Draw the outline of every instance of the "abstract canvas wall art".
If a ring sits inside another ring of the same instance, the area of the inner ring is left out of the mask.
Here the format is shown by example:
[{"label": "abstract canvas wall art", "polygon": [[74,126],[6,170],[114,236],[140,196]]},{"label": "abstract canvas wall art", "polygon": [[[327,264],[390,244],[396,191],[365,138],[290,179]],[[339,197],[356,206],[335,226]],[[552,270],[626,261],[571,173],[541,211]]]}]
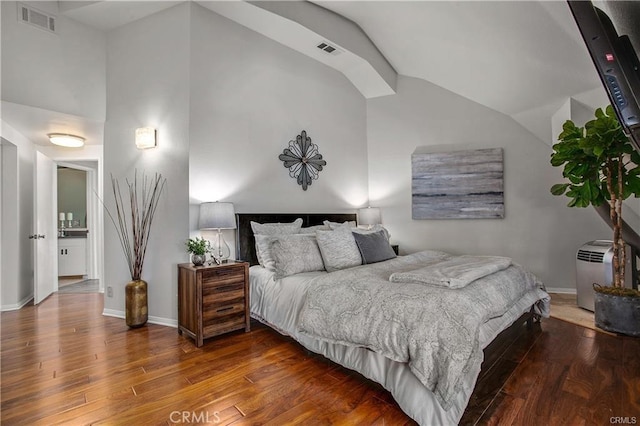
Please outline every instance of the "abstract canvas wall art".
[{"label": "abstract canvas wall art", "polygon": [[434,147],[421,147],[412,154],[412,219],[463,219],[504,218],[503,168],[503,148],[496,148],[438,152],[433,152]]}]

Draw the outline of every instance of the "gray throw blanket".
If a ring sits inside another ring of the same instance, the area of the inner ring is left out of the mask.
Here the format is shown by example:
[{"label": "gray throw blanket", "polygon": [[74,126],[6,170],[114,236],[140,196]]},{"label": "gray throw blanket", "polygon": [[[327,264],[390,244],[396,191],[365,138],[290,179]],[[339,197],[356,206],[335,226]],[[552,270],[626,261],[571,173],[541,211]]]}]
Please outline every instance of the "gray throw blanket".
[{"label": "gray throw blanket", "polygon": [[311,285],[301,312],[300,331],[317,339],[350,346],[365,347],[395,361],[406,362],[419,380],[434,393],[443,408],[448,409],[454,395],[458,392],[462,375],[481,363],[483,355],[479,342],[479,327],[489,319],[503,314],[519,299],[528,293],[532,303],[547,294],[538,289],[543,287],[534,275],[515,265],[477,280],[460,290],[406,283],[393,283],[388,280],[392,272],[412,271],[421,265],[438,263],[451,257],[443,252],[425,251],[383,262],[333,272],[320,277]]},{"label": "gray throw blanket", "polygon": [[504,269],[511,265],[512,262],[510,258],[494,256],[456,256],[438,263],[430,265],[414,270],[406,272],[396,272],[390,275],[390,281],[398,283],[419,283],[439,286],[451,288],[461,288],[478,279]]}]

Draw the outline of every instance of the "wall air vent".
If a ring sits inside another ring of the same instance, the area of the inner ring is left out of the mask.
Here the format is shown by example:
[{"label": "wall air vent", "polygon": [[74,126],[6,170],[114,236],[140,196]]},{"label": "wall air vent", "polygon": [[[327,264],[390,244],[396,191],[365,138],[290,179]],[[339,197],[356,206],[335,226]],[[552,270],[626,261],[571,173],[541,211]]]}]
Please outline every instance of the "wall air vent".
[{"label": "wall air vent", "polygon": [[56,32],[56,27],[55,23],[56,17],[50,14],[46,13],[24,4],[18,3],[18,18],[20,22],[28,24],[49,32],[54,33]]},{"label": "wall air vent", "polygon": [[338,55],[338,54],[342,53],[342,49],[332,45],[325,41],[324,41],[319,44],[316,47],[320,49],[326,53],[334,55]]}]

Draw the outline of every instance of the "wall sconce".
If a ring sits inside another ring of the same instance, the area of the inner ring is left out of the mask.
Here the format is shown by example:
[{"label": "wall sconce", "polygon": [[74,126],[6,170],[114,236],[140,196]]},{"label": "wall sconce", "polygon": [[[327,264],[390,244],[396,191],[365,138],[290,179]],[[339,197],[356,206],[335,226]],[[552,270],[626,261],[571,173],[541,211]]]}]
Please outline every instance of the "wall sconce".
[{"label": "wall sconce", "polygon": [[66,147],[81,147],[84,145],[85,139],[79,136],[67,134],[56,133],[52,133],[47,135],[49,138],[50,142],[56,145]]},{"label": "wall sconce", "polygon": [[380,208],[374,207],[363,208],[358,210],[358,217],[360,225],[367,225],[368,229],[370,229],[375,225],[381,224],[381,213]]},{"label": "wall sconce", "polygon": [[145,127],[141,128],[137,128],[135,132],[135,141],[137,149],[145,149],[152,148],[156,147],[156,130],[151,127]]}]

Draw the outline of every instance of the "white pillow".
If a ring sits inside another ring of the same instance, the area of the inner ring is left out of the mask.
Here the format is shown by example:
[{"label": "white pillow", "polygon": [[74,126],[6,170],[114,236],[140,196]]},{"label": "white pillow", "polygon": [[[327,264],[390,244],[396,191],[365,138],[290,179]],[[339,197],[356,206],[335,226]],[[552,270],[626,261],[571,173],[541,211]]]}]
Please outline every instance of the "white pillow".
[{"label": "white pillow", "polygon": [[273,243],[280,240],[300,239],[304,237],[312,237],[315,245],[315,235],[311,234],[291,234],[289,235],[255,235],[256,245],[256,253],[261,253],[258,257],[260,265],[269,270],[276,271],[276,260],[273,253]]},{"label": "white pillow", "polygon": [[[299,233],[303,222],[302,218],[297,218],[293,223],[271,223],[261,224],[257,222],[251,221],[250,224],[255,237],[256,237],[256,256],[259,264],[265,267],[265,260],[263,257],[263,251],[268,251],[268,245],[262,244],[258,244],[258,235],[286,235]],[[270,261],[272,260],[270,256],[268,256]]]},{"label": "white pillow", "polygon": [[362,258],[351,229],[346,226],[339,226],[336,230],[330,231],[316,231],[316,238],[325,265],[325,269],[329,272],[352,267],[357,266],[362,264]]},{"label": "white pillow", "polygon": [[301,228],[299,233],[306,234],[313,234],[318,230],[331,230],[330,226],[325,224],[320,224],[322,225],[315,225]]},{"label": "white pillow", "polygon": [[259,264],[269,270],[275,271],[275,265],[273,257],[271,256],[270,247],[271,242],[275,240],[279,236],[267,235],[255,235],[256,249],[256,253]]},{"label": "white pillow", "polygon": [[278,279],[295,274],[304,272],[321,271],[325,269],[322,257],[317,244],[315,236],[311,235],[297,234],[299,235],[291,235],[279,236],[270,243],[270,249],[275,265],[275,277]]},{"label": "white pillow", "polygon": [[297,218],[294,222],[290,223],[269,223],[261,224],[257,222],[252,221],[250,222],[254,235],[261,235],[292,234],[299,233],[303,222],[303,218]]}]

